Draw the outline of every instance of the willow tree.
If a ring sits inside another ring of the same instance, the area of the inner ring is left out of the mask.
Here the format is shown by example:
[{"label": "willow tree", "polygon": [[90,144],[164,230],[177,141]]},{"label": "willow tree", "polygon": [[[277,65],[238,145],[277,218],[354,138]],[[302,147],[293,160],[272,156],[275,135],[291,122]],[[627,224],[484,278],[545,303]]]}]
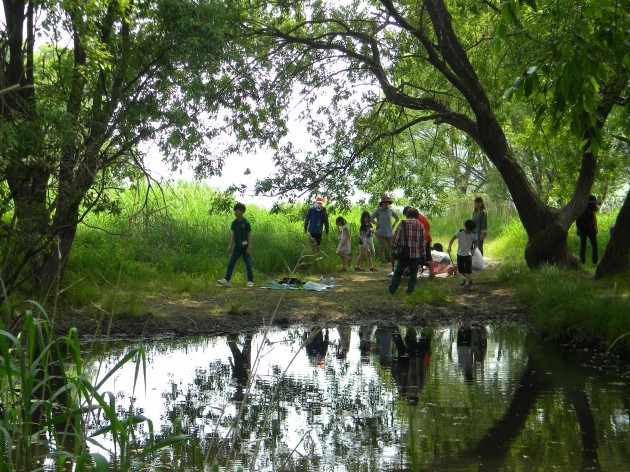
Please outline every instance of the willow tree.
[{"label": "willow tree", "polygon": [[[307,106],[327,119],[308,123],[319,149],[304,159],[297,159],[291,146],[280,148],[275,158],[280,172],[260,183],[258,190],[286,192],[292,189],[327,186],[331,193],[345,194],[349,186],[343,177],[352,177],[357,168],[366,174],[386,166],[395,179],[401,139],[407,143],[419,139],[418,129],[425,123],[451,126],[471,138],[502,176],[529,238],[524,257],[531,268],[547,262],[575,267],[579,262],[567,244],[568,229],[584,208],[595,177],[603,127],[610,112],[628,92],[627,13],[620,2],[609,0],[601,2],[493,1],[474,2],[433,0],[383,0],[336,2],[319,0],[298,2],[271,2],[250,13],[249,29],[269,53],[261,57],[261,64],[279,71],[276,76],[258,82],[261,88],[277,89],[279,83],[300,84]],[[503,121],[506,97],[539,104],[531,111],[532,121],[550,123],[555,130],[565,126],[573,132],[573,154],[563,157],[577,171],[571,196],[561,208],[549,204],[540,197],[506,136],[510,121]],[[325,99],[316,99],[317,91],[323,91]]]},{"label": "willow tree", "polygon": [[79,223],[87,212],[111,206],[106,190],[134,172],[143,171],[143,157],[138,149],[142,141],[156,141],[175,163],[188,160],[207,163],[207,172],[212,172],[213,164],[204,151],[216,129],[212,116],[220,107],[222,90],[232,87],[220,68],[229,40],[231,19],[239,12],[231,3],[218,0],[145,0],[133,1],[115,0],[71,2],[4,0],[4,24],[0,44],[0,104],[1,110],[0,173],[2,266],[0,276],[9,291],[27,281],[42,296],[61,280]]}]

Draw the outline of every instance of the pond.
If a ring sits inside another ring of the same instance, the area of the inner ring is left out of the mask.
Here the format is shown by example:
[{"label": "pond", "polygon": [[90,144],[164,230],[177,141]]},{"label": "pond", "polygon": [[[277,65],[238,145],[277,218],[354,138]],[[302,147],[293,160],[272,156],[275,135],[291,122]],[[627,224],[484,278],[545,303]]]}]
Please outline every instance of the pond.
[{"label": "pond", "polygon": [[[130,362],[107,381],[102,389],[113,392],[121,415],[130,411],[150,419],[157,436],[180,433],[192,436],[195,447],[177,445],[160,455],[154,468],[185,470],[210,470],[216,461],[221,470],[378,471],[433,470],[447,471],[532,470],[630,470],[630,382],[628,369],[587,351],[571,352],[546,345],[523,325],[485,326],[472,323],[455,326],[360,326],[314,329],[299,327],[263,329],[251,334],[157,341],[146,344],[146,377]],[[95,377],[111,369],[131,346],[114,343],[90,346]],[[136,426],[138,437],[136,447],[141,448],[148,429],[145,421]],[[110,454],[108,442],[100,439],[104,455]],[[91,426],[94,431],[102,426],[98,417]]]}]

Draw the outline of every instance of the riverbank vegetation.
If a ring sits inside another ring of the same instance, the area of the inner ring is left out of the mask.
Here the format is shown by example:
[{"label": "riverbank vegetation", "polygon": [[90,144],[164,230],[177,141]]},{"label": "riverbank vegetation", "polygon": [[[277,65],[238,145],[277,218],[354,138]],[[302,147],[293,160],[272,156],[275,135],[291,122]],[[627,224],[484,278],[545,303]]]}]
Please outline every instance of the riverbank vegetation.
[{"label": "riverbank vegetation", "polygon": [[[216,283],[224,274],[228,256],[229,226],[232,220],[233,197],[199,184],[179,183],[166,189],[159,199],[149,199],[149,211],[139,212],[140,201],[144,202],[145,188],[130,188],[123,195],[122,213],[115,216],[105,213],[91,215],[77,235],[77,243],[69,264],[67,284],[60,291],[65,302],[75,307],[95,305],[106,311],[129,314],[145,312],[140,299],[151,292],[177,294],[223,290]],[[593,280],[594,268],[587,263],[577,271],[550,266],[531,271],[524,263],[523,254],[526,242],[525,232],[509,202],[497,204],[489,203],[490,234],[485,250],[485,257],[499,261],[498,279],[517,290],[521,301],[531,312],[533,325],[553,339],[565,342],[573,340],[606,349],[627,350],[630,345],[630,318],[627,313],[630,284],[627,278]],[[271,209],[249,206],[245,215],[252,223],[254,264],[257,283],[263,283],[290,275],[302,279],[317,279],[320,274],[336,275],[339,260],[335,254],[337,231],[331,224],[329,236],[323,238],[322,257],[316,257],[310,248],[302,225],[308,202],[301,205],[284,205]],[[444,213],[427,215],[431,222],[433,241],[445,244],[472,212],[469,199],[461,196],[442,202]],[[364,203],[357,203],[348,210],[336,209],[333,204],[327,207],[332,222],[336,216],[343,215],[349,223],[355,241],[361,211],[375,209]],[[597,242],[604,248],[608,239],[608,228],[615,218],[616,211],[599,214],[600,229]],[[449,292],[434,290],[424,301],[439,304],[448,303]],[[245,285],[244,270],[238,266],[233,279],[235,285]],[[577,252],[580,244],[575,231],[570,231],[569,245]],[[414,204],[422,208],[422,202],[407,202],[402,199],[393,206],[399,210],[406,204]]]}]

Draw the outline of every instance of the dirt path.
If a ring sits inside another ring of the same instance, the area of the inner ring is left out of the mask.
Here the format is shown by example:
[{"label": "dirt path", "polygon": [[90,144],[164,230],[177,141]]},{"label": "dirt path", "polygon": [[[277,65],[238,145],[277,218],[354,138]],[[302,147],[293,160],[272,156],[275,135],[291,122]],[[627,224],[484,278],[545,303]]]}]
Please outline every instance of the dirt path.
[{"label": "dirt path", "polygon": [[[497,262],[487,260],[485,269],[475,273],[472,292],[464,292],[460,286],[461,277],[419,279],[415,295],[409,296],[405,294],[407,279],[403,279],[397,294],[391,297],[387,289],[390,279],[385,271],[373,273],[369,272],[334,274],[338,287],[324,292],[300,290],[280,290],[239,287],[225,288],[217,285],[204,293],[173,295],[155,294],[141,298],[138,304],[144,308],[141,315],[118,314],[112,317],[80,312],[59,316],[55,321],[55,331],[64,335],[71,326],[77,327],[81,336],[105,336],[130,339],[175,337],[206,334],[235,333],[258,329],[264,324],[286,326],[296,324],[324,326],[388,323],[422,325],[450,323],[468,319],[486,323],[526,322],[526,309],[515,300],[513,291],[497,281]],[[424,301],[423,291],[441,290],[447,298],[445,302],[429,304]]]}]

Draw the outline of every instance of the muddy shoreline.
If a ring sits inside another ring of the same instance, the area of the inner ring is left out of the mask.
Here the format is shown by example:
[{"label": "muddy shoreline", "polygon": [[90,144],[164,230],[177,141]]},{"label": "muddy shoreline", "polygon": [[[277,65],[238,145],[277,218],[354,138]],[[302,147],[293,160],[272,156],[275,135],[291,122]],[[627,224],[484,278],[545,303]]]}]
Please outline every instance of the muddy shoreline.
[{"label": "muddy shoreline", "polygon": [[349,325],[413,325],[417,326],[440,325],[471,321],[487,324],[514,323],[527,323],[528,316],[526,308],[516,300],[513,290],[497,281],[496,264],[488,264],[485,269],[475,274],[473,290],[465,293],[460,286],[461,278],[454,277],[419,280],[415,290],[418,295],[423,290],[443,290],[446,300],[436,304],[424,303],[421,296],[413,297],[405,295],[404,278],[397,295],[391,296],[386,289],[390,281],[385,272],[335,274],[337,287],[325,292],[314,292],[303,290],[280,290],[264,289],[266,282],[257,282],[255,289],[234,284],[230,289],[209,284],[207,291],[197,293],[169,294],[153,294],[141,296],[137,304],[142,308],[138,313],[117,313],[113,315],[84,309],[68,309],[54,319],[53,326],[56,334],[65,335],[71,327],[76,328],[83,339],[154,339],[250,332],[267,325],[282,326],[299,325],[325,327]]}]

